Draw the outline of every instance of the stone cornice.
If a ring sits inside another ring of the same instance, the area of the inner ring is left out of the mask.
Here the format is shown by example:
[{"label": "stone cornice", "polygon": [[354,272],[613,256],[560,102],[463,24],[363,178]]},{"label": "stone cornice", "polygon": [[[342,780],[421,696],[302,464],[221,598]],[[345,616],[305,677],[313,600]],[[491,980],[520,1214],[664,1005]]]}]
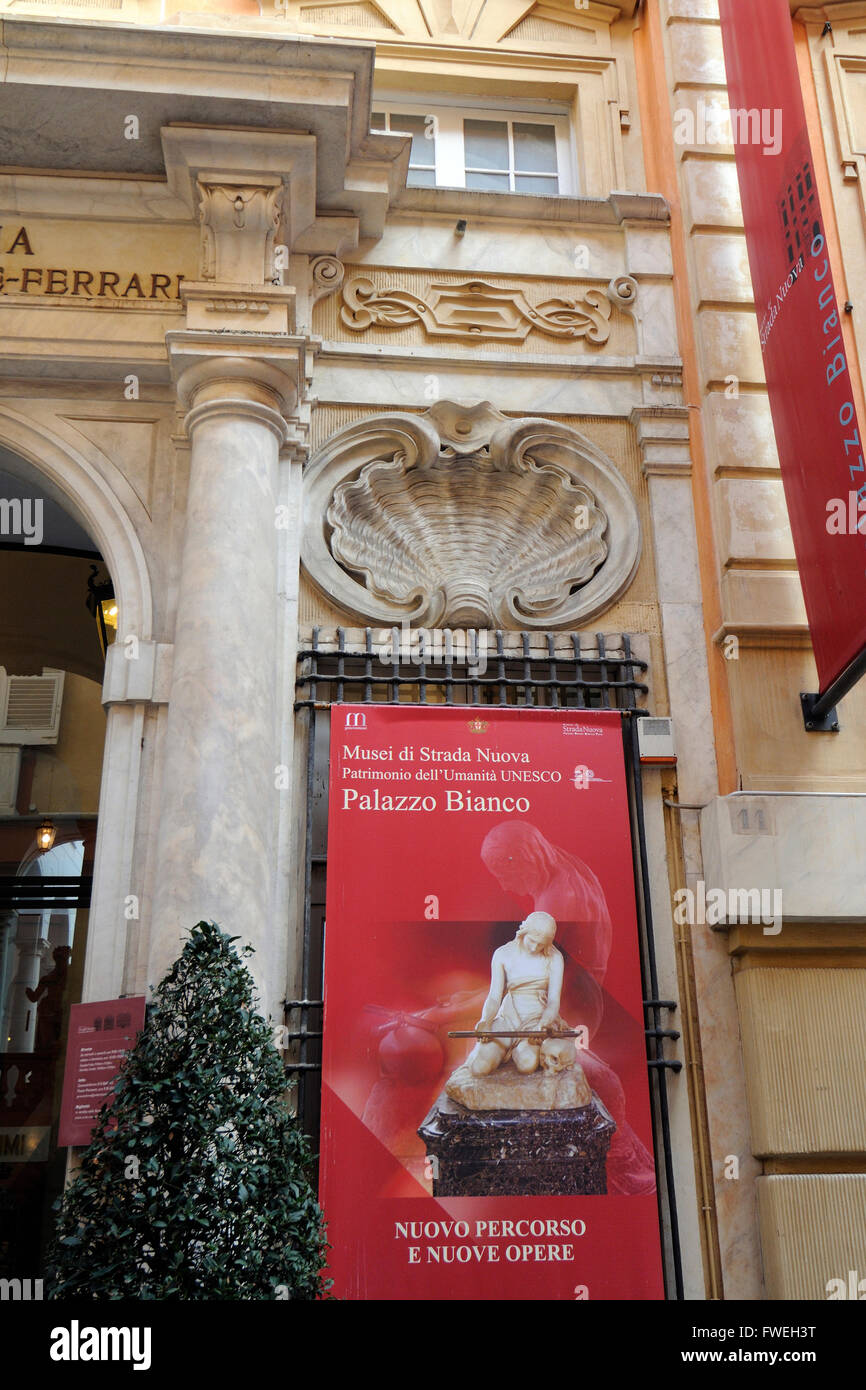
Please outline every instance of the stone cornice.
[{"label": "stone cornice", "polygon": [[[3,17],[0,33],[3,79],[0,88],[0,165],[19,169],[162,177],[166,171],[159,131],[168,126],[255,127],[263,131],[297,131],[315,139],[314,209],[358,216],[363,236],[379,236],[390,199],[404,183],[410,143],[407,137],[369,131],[374,45],[306,37],[115,25],[77,21]],[[125,122],[131,114],[139,119],[137,138],[124,138]]]},{"label": "stone cornice", "polygon": [[615,226],[628,222],[651,222],[662,225],[670,224],[670,207],[661,194],[614,190],[607,198],[572,196],[549,196],[457,189],[409,187],[398,194],[393,203],[394,210],[491,217],[520,221],[569,223]]},{"label": "stone cornice", "polygon": [[794,19],[805,24],[823,24],[827,21],[841,23],[851,20],[858,20],[866,18],[866,0],[828,0],[828,3],[813,5],[803,4],[801,0],[790,0],[790,5]]}]

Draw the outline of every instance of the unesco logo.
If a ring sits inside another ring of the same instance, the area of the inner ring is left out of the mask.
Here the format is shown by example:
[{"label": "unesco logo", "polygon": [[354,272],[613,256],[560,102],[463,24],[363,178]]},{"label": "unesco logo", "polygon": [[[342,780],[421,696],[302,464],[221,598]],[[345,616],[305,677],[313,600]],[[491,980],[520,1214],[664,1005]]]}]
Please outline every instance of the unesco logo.
[{"label": "unesco logo", "polygon": [[345,729],[366,729],[366,716],[364,712],[354,711],[347,711],[345,721]]}]

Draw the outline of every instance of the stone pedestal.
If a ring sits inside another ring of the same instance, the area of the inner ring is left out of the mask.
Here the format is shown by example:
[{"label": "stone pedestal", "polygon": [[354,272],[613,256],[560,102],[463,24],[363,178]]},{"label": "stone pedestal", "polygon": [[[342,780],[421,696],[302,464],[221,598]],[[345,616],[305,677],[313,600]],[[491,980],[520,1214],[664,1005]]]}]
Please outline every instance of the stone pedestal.
[{"label": "stone pedestal", "polygon": [[616,1125],[595,1094],[590,1103],[577,1109],[470,1111],[441,1093],[418,1131],[434,1164],[433,1196],[604,1195],[607,1191],[606,1156]]}]

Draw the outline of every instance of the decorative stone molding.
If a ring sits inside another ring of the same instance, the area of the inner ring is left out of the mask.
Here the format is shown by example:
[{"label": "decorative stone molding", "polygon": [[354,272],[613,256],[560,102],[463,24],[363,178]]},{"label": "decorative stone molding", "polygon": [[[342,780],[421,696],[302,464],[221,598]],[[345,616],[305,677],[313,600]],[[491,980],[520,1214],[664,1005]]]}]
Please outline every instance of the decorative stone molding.
[{"label": "decorative stone molding", "polygon": [[343,282],[345,270],[343,263],[335,256],[329,255],[320,255],[310,262],[313,303],[333,293],[339,289]]},{"label": "decorative stone molding", "polygon": [[267,425],[283,445],[290,439],[287,419],[294,416],[304,372],[304,340],[290,336],[230,331],[212,333],[184,330],[167,334],[166,340],[173,377],[176,381],[179,402],[186,412],[184,424],[189,436],[203,420],[218,416],[255,419]]},{"label": "decorative stone molding", "polygon": [[690,475],[692,466],[688,407],[675,405],[637,406],[631,412],[630,419],[636,431],[641,454],[642,471],[645,476],[667,476]]},{"label": "decorative stone molding", "polygon": [[[181,299],[186,308],[186,328],[193,330],[215,331],[232,330],[261,332],[267,334],[295,332],[297,312],[297,295],[294,286],[256,285],[236,285],[226,288],[214,281],[182,281],[180,289]],[[218,316],[218,322],[214,322],[214,315]]]},{"label": "decorative stone molding", "polygon": [[229,283],[260,284],[273,283],[276,275],[274,250],[277,230],[280,223],[284,191],[283,181],[275,176],[254,185],[242,176],[220,175],[209,176],[199,175],[197,183],[201,232],[201,280]]},{"label": "decorative stone molding", "polygon": [[625,274],[612,278],[607,289],[607,294],[612,303],[624,309],[633,309],[636,303],[638,290],[638,283],[632,276]]},{"label": "decorative stone molding", "polygon": [[102,703],[107,707],[114,704],[146,702],[156,704],[167,704],[169,699],[174,646],[169,644],[132,641],[114,642],[107,650],[102,697]]},{"label": "decorative stone molding", "polygon": [[302,560],[312,579],[329,600],[365,622],[550,629],[581,624],[609,607],[631,582],[640,557],[640,527],[634,499],[611,461],[575,429],[541,418],[508,419],[486,402],[468,408],[443,400],[421,416],[394,413],[361,421],[339,432],[312,460],[306,474]]},{"label": "decorative stone molding", "polygon": [[612,306],[631,308],[636,300],[637,284],[629,275],[612,280],[606,290],[588,289],[580,299],[552,298],[536,305],[530,303],[520,288],[510,289],[477,279],[455,284],[431,282],[423,297],[395,286],[380,291],[367,276],[354,276],[343,288],[340,316],[344,326],[359,333],[374,325],[400,329],[420,321],[428,336],[480,340],[524,341],[533,329],[558,338],[584,338],[597,346],[609,340]]},{"label": "decorative stone molding", "polygon": [[204,312],[266,314],[270,312],[270,305],[264,300],[242,300],[226,298],[206,300]]}]

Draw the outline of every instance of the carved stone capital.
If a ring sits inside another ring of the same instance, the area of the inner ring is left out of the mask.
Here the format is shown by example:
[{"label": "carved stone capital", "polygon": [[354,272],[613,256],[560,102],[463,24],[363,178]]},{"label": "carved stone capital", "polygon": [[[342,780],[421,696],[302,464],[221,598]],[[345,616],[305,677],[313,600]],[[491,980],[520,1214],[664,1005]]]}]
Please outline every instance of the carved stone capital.
[{"label": "carved stone capital", "polygon": [[226,174],[200,175],[197,180],[201,234],[201,280],[233,284],[264,285],[275,281],[275,247],[282,209],[284,186],[280,178],[259,176],[261,181],[254,182],[242,176]]},{"label": "carved stone capital", "polygon": [[640,525],[633,497],[611,460],[574,429],[545,419],[509,419],[486,402],[468,408],[443,400],[421,416],[394,413],[366,420],[343,429],[312,459],[306,474],[302,560],[309,574],[328,599],[364,622],[546,629],[578,625],[608,608],[632,581],[640,556]]},{"label": "carved stone capital", "polygon": [[217,417],[254,419],[269,426],[283,445],[289,437],[287,418],[293,418],[303,382],[304,360],[304,339],[279,335],[235,333],[208,334],[188,331],[169,333],[166,339],[180,403],[186,411],[185,428],[190,435],[203,420]]}]

